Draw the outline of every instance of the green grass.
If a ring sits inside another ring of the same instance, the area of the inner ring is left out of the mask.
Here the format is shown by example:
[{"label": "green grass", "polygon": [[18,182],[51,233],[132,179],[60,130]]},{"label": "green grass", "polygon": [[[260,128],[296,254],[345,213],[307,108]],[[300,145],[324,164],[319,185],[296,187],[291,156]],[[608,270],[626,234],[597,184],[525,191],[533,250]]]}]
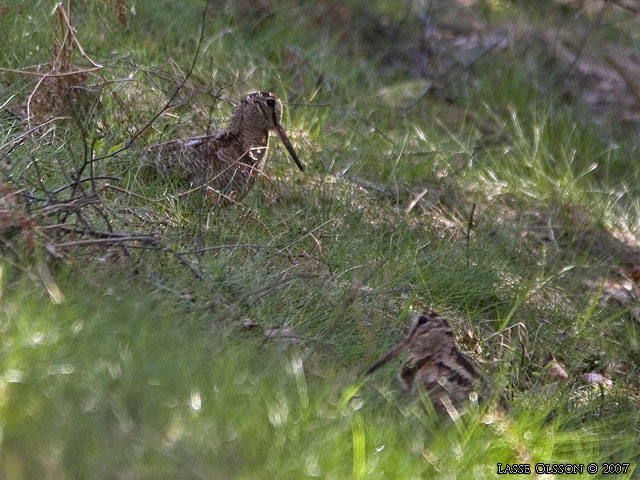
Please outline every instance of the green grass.
[{"label": "green grass", "polygon": [[[529,455],[539,462],[584,462],[629,456],[634,441],[628,433],[600,445],[595,425],[574,429],[570,414],[557,412],[553,420],[545,419],[557,399],[544,406],[519,406],[510,420],[486,419],[482,411],[469,413],[456,422],[431,418],[420,402],[403,397],[398,405],[392,386],[356,386],[354,374],[320,363],[321,376],[303,369],[304,349],[264,345],[259,337],[233,332],[222,334],[205,315],[179,315],[171,302],[142,300],[156,292],[122,284],[110,291],[90,285],[99,278],[88,277],[83,292],[74,291],[79,279],[62,279],[59,285],[66,298],[62,305],[52,304],[43,291],[10,270],[4,270],[2,334],[6,341],[2,351],[3,468],[8,478],[133,476],[137,478],[211,478],[303,478],[316,475],[325,478],[407,478],[447,471],[445,475],[495,477],[496,463],[517,463]],[[103,273],[101,281],[113,280],[110,273]]]},{"label": "green grass", "polygon": [[[612,300],[610,282],[628,282],[623,273],[638,260],[638,152],[632,124],[602,122],[575,96],[566,98],[556,83],[561,65],[537,62],[543,49],[534,41],[494,51],[457,73],[450,83],[458,98],[450,104],[434,92],[415,102],[424,88],[415,47],[423,28],[417,3],[407,2],[390,11],[387,2],[350,2],[338,13],[324,4],[290,1],[254,14],[228,3],[211,10],[197,67],[174,103],[128,152],[95,163],[96,175],[115,175],[122,191],[104,190],[102,210],[86,207],[66,224],[155,235],[157,243],[128,249],[85,247],[58,250],[43,246],[76,239],[36,231],[35,247],[28,243],[32,227],[12,219],[0,232],[3,248],[0,314],[0,477],[12,478],[496,478],[497,463],[631,462],[630,479],[637,463],[640,334],[633,302]],[[92,59],[105,64],[104,77],[125,79],[99,91],[99,105],[82,105],[80,119],[59,120],[11,152],[1,181],[38,197],[69,182],[63,174],[81,166],[88,145],[100,155],[119,148],[164,105],[194,58],[202,3],[138,2],[128,28],[118,24],[106,2],[93,1],[72,10],[79,40]],[[308,169],[300,174],[274,138],[267,175],[238,206],[217,210],[177,196],[181,188],[148,175],[140,163],[142,145],[223,126],[236,99],[253,90],[270,90],[286,100],[284,126]],[[427,399],[403,395],[392,363],[366,381],[360,374],[403,336],[407,314],[431,307],[449,317],[461,347],[503,386],[513,408],[507,420],[488,417],[489,411],[472,409],[456,421],[432,417]],[[42,1],[25,14],[0,16],[1,66],[19,68],[47,61],[52,19]],[[563,20],[555,9],[533,15],[520,3],[483,2],[473,13],[496,29],[509,21],[525,39],[528,26],[542,28]],[[0,104],[21,105],[34,87],[33,78],[4,72],[0,78]],[[0,118],[0,146],[25,133],[26,123]],[[625,25],[605,23],[598,35],[628,45],[632,36]],[[548,366],[551,357],[561,362],[570,376],[553,392]],[[292,347],[281,339],[265,339],[265,329],[293,328],[301,340]],[[39,216],[43,203],[36,200],[24,208],[41,225],[61,222],[60,216]],[[434,12],[441,21],[470,11],[439,5]],[[602,372],[612,386],[586,384],[585,372]],[[591,20],[579,18],[570,24],[580,30]],[[476,207],[472,231],[467,228],[473,203]]]}]

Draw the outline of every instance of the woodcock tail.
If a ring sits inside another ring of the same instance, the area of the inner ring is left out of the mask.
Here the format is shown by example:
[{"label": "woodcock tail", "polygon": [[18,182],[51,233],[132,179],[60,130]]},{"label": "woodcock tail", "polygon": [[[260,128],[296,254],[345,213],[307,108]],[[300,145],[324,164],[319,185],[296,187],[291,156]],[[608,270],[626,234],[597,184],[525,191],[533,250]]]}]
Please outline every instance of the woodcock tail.
[{"label": "woodcock tail", "polygon": [[214,199],[215,203],[239,201],[247,194],[258,176],[262,174],[266,163],[269,144],[269,131],[275,131],[299,169],[303,172],[303,167],[281,124],[283,109],[281,100],[269,92],[256,92],[248,95],[237,106],[227,127],[211,135],[175,140],[149,147],[146,151],[146,157],[153,157],[157,171],[164,176],[175,175],[193,191],[203,189],[210,198]]},{"label": "woodcock tail", "polygon": [[[454,334],[446,319],[432,310],[418,315],[413,319],[407,337],[370,368],[365,374],[370,374],[405,350],[409,350],[409,355],[402,365],[399,377],[408,392],[415,393],[421,386],[429,394],[436,411],[445,411],[452,412],[452,407],[459,410],[475,391],[481,402],[491,397],[491,383],[481,375],[457,348]],[[508,409],[505,399],[499,398],[502,409]]]}]

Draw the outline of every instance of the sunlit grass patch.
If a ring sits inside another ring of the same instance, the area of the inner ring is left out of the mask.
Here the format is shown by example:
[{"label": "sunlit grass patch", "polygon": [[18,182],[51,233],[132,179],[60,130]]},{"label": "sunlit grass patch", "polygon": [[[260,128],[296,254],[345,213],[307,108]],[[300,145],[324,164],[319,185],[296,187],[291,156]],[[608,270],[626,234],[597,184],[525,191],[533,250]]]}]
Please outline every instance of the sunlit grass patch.
[{"label": "sunlit grass patch", "polygon": [[[116,286],[106,293],[89,284],[82,293],[69,289],[75,282],[61,281],[60,288],[68,294],[63,304],[55,305],[28,280],[19,280],[3,297],[2,335],[13,340],[2,348],[3,469],[10,478],[32,478],[46,472],[54,478],[92,474],[206,478],[212,475],[239,478],[292,478],[313,477],[408,478],[425,475],[448,478],[452,475],[496,478],[497,463],[602,461],[627,454],[633,439],[621,434],[614,444],[601,445],[591,431],[597,424],[582,430],[572,427],[557,398],[545,408],[517,408],[509,415],[472,410],[455,421],[430,415],[420,399],[403,397],[397,392],[382,400],[375,388],[358,386],[356,376],[327,368],[320,377],[305,368],[305,347],[283,347],[275,340],[267,343],[205,329],[197,316],[176,317],[171,309]],[[613,425],[604,424],[600,435],[613,435]],[[5,282],[16,280],[10,271],[5,272]]]}]

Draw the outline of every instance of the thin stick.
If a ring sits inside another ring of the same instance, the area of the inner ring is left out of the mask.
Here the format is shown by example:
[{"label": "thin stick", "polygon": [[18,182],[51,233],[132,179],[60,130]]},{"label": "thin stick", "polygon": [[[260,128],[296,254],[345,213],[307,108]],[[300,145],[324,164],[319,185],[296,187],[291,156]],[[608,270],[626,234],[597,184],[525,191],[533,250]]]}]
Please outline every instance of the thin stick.
[{"label": "thin stick", "polygon": [[[500,44],[507,36],[507,32],[502,32],[494,41],[468,62],[464,63],[464,68],[467,69],[471,67]],[[451,68],[445,72],[445,76],[451,69]]]},{"label": "thin stick", "polygon": [[471,230],[473,226],[473,219],[476,208],[476,203],[474,202],[471,210],[468,222],[466,235],[466,239],[467,267],[469,266],[469,261],[470,253],[469,255],[470,241],[470,236]]},{"label": "thin stick", "polygon": [[250,248],[280,248],[276,246],[262,244],[230,244],[226,245],[219,245],[201,248],[196,250],[175,252],[175,254],[180,255],[189,255],[202,253],[207,251],[225,249]]},{"label": "thin stick", "polygon": [[7,142],[0,146],[0,151],[6,147],[22,140],[35,131],[50,123],[54,122],[54,121],[67,119],[70,117],[53,117],[40,124],[33,127],[23,133],[17,137]]},{"label": "thin stick", "polygon": [[405,214],[408,214],[422,199],[428,192],[428,188],[424,188],[423,190],[416,195],[408,205],[405,210]]},{"label": "thin stick", "polygon": [[150,201],[144,196],[136,193],[118,186],[112,185],[108,183],[106,183],[103,187],[106,191],[106,189],[113,190],[118,192],[127,194],[134,197],[147,201]]},{"label": "thin stick", "polygon": [[202,16],[202,20],[200,26],[200,35],[198,41],[196,50],[191,65],[182,81],[178,86],[169,100],[162,109],[147,122],[143,127],[139,129],[125,145],[111,153],[93,158],[91,162],[102,160],[113,157],[130,148],[138,137],[148,128],[152,126],[154,121],[169,108],[190,77],[194,69],[198,59],[204,35],[204,26],[208,10],[210,4],[210,0],[207,0]]},{"label": "thin stick", "polygon": [[42,83],[47,77],[47,75],[46,75],[42,77],[41,77],[36,84],[36,85],[30,94],[27,99],[26,106],[27,123],[30,128],[31,126],[31,120],[30,105],[33,97],[39,88]]},{"label": "thin stick", "polygon": [[193,264],[184,258],[180,252],[173,252],[175,256],[181,264],[187,267],[197,279],[201,280],[205,280],[205,276],[201,270],[196,268]]},{"label": "thin stick", "polygon": [[93,149],[91,152],[91,158],[86,157],[82,165],[78,170],[76,174],[76,183],[72,192],[72,197],[75,193],[75,187],[79,186],[78,182],[87,166],[93,166],[94,162],[113,157],[130,148],[138,137],[148,128],[152,126],[153,122],[170,107],[172,103],[186,83],[188,79],[191,75],[198,59],[204,35],[204,26],[208,10],[210,4],[210,0],[208,0],[203,11],[202,18],[200,25],[200,33],[195,53],[191,64],[183,80],[178,86],[171,97],[161,110],[156,113],[145,125],[136,132],[124,146],[108,154],[96,157],[93,157]]},{"label": "thin stick", "polygon": [[83,48],[76,37],[75,32],[71,24],[70,19],[68,15],[68,11],[70,8],[70,2],[68,2],[68,6],[66,10],[60,7],[61,14],[66,24],[68,33],[71,37],[72,41],[78,49],[82,57],[83,57],[93,65],[95,71],[103,68],[103,66],[95,62],[85,53]]},{"label": "thin stick", "polygon": [[636,7],[629,5],[624,4],[619,1],[621,0],[612,0],[610,1],[618,7],[624,9],[633,13],[640,13],[640,7]]},{"label": "thin stick", "polygon": [[470,239],[470,233],[473,226],[473,221],[474,213],[476,208],[476,204],[475,201],[472,205],[472,207],[469,218],[467,228],[466,237],[466,241],[467,245],[469,245]]},{"label": "thin stick", "polygon": [[137,234],[114,232],[109,232],[77,229],[63,224],[57,224],[55,225],[47,225],[39,228],[46,229],[55,229],[64,231],[68,233],[73,233],[81,235],[89,235],[100,238],[108,238],[112,239],[115,238],[146,237],[152,237],[144,234]]},{"label": "thin stick", "polygon": [[300,236],[296,238],[286,241],[275,247],[277,248],[283,249],[290,246],[296,243],[311,235],[324,226],[336,220],[333,218],[315,227],[311,230],[306,232]]},{"label": "thin stick", "polygon": [[[58,73],[52,72],[43,73],[35,72],[31,72],[23,70],[16,69],[12,69],[0,67],[0,72],[16,73],[26,75],[30,75],[35,76],[52,78],[68,76],[80,74],[85,73],[89,73],[100,69],[103,67],[95,67],[84,69],[80,69],[72,71],[62,72]],[[38,65],[39,68],[42,65]]]},{"label": "thin stick", "polygon": [[588,39],[591,34],[601,21],[606,10],[610,3],[610,0],[605,0],[603,5],[599,12],[597,17],[585,35],[581,43],[577,53],[573,61],[562,77],[560,82],[564,82],[568,76],[571,71],[577,63],[578,60],[581,55],[584,48]]},{"label": "thin stick", "polygon": [[265,248],[278,249],[280,250],[290,246],[300,241],[309,236],[313,236],[313,233],[332,221],[334,220],[332,219],[325,222],[300,236],[290,240],[285,241],[278,245],[254,244],[237,244],[219,245],[201,248],[196,250],[175,252],[173,253],[180,255],[189,255],[201,253],[209,251],[224,249],[251,248]]},{"label": "thin stick", "polygon": [[108,245],[111,244],[116,244],[131,241],[138,241],[146,243],[151,243],[155,241],[155,237],[147,235],[139,236],[133,236],[106,238],[87,239],[72,241],[55,244],[51,244],[52,247],[57,248],[61,248],[73,246],[97,245],[104,244]]},{"label": "thin stick", "polygon": [[120,181],[119,177],[104,175],[106,176],[96,176],[84,178],[69,184],[60,187],[50,192],[50,196],[54,196],[61,192],[78,184],[89,181],[100,180],[109,180]]}]

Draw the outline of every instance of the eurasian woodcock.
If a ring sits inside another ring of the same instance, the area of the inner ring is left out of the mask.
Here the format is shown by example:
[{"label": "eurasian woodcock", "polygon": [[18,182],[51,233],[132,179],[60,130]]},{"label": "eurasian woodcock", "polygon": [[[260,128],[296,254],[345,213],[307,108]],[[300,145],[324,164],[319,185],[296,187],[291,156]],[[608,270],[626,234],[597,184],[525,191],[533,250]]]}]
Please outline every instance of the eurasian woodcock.
[{"label": "eurasian woodcock", "polygon": [[269,131],[275,131],[299,169],[303,172],[303,167],[294,149],[281,124],[283,111],[282,101],[276,96],[267,92],[254,92],[243,98],[235,109],[227,127],[210,135],[169,141],[148,147],[145,152],[147,156],[153,156],[156,169],[164,177],[175,175],[183,183],[189,186],[191,191],[203,189],[209,197],[214,199],[215,203],[239,201],[247,194],[258,176],[262,175],[266,164],[269,144]]},{"label": "eurasian woodcock", "polygon": [[[369,369],[365,374],[369,375],[405,350],[409,350],[409,355],[402,365],[399,377],[405,388],[411,393],[416,393],[420,387],[428,393],[436,411],[447,411],[452,414],[452,407],[458,410],[476,394],[479,401],[485,401],[491,398],[491,384],[458,349],[454,333],[446,319],[434,311],[430,310],[414,317],[407,336]],[[498,401],[504,410],[508,408],[505,400],[501,396]]]}]

